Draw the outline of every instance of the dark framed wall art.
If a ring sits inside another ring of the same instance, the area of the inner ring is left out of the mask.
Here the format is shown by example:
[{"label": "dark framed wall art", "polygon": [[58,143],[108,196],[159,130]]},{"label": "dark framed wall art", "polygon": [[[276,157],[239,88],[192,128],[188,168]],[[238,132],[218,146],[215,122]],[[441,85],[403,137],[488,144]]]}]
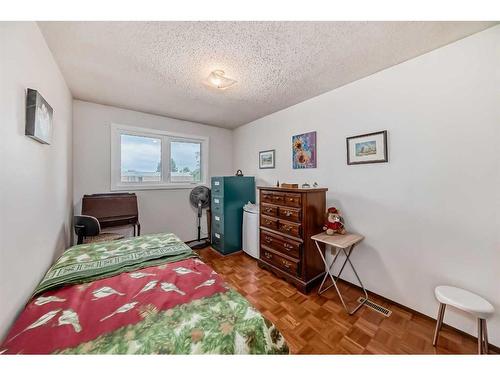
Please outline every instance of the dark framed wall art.
[{"label": "dark framed wall art", "polygon": [[275,150],[267,150],[263,151],[259,151],[259,168],[262,169],[270,169],[275,168]]},{"label": "dark framed wall art", "polygon": [[349,137],[346,139],[347,153],[347,164],[350,165],[388,162],[387,131],[381,131],[372,133]]},{"label": "dark framed wall art", "polygon": [[27,88],[26,107],[26,114],[25,135],[26,135],[44,144],[51,144],[52,127],[53,109],[41,95],[37,90]]}]

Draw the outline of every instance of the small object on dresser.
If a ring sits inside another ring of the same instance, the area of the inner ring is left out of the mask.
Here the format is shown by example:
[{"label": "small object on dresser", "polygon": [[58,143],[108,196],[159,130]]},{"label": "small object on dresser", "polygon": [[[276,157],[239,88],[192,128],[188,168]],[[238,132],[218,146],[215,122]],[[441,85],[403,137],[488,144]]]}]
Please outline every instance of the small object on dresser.
[{"label": "small object on dresser", "polygon": [[323,230],[325,230],[327,235],[341,234],[345,234],[344,221],[339,212],[335,207],[328,208],[327,217]]},{"label": "small object on dresser", "polygon": [[317,182],[314,182],[313,184],[313,188],[317,188],[319,186]]},{"label": "small object on dresser", "polygon": [[303,183],[301,187],[304,188],[310,188],[310,185],[306,182],[304,183]]},{"label": "small object on dresser", "polygon": [[238,169],[235,175],[238,176],[243,176],[242,170],[240,169]]},{"label": "small object on dresser", "polygon": [[280,185],[279,180],[277,180],[276,187],[279,187]]},{"label": "small object on dresser", "polygon": [[282,183],[281,186],[283,188],[298,188],[298,184],[292,184],[286,183]]}]

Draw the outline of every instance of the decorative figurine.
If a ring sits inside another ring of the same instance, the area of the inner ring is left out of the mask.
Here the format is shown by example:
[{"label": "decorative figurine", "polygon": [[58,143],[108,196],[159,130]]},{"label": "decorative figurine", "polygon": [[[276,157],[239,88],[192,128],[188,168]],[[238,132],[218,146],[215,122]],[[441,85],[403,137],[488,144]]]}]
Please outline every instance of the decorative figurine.
[{"label": "decorative figurine", "polygon": [[314,188],[317,188],[319,186],[317,182],[314,182],[313,185]]},{"label": "decorative figurine", "polygon": [[327,235],[333,235],[337,233],[340,234],[345,234],[344,221],[339,212],[335,207],[328,208],[327,219],[325,224],[323,228],[326,232]]}]

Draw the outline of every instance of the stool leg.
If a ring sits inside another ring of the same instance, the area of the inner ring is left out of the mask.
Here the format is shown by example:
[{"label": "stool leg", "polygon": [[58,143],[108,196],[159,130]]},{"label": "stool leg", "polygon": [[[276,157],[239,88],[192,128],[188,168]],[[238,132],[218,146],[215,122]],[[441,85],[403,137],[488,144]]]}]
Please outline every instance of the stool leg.
[{"label": "stool leg", "polygon": [[488,337],[487,332],[487,324],[485,319],[482,319],[482,323],[483,339],[483,352],[484,354],[488,354],[489,352]]},{"label": "stool leg", "polygon": [[482,319],[478,318],[478,354],[483,354],[483,328]]},{"label": "stool leg", "polygon": [[440,303],[436,325],[433,341],[433,346],[436,346],[437,344],[439,333],[439,332],[441,328],[444,317],[446,306],[446,304],[442,303]]}]

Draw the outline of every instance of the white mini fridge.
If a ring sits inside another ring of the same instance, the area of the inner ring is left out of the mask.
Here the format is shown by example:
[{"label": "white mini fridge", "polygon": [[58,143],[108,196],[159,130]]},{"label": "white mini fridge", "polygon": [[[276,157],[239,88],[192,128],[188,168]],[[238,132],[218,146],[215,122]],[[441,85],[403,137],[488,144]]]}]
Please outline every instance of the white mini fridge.
[{"label": "white mini fridge", "polygon": [[242,244],[243,251],[249,255],[255,258],[259,258],[259,207],[255,204],[248,202],[243,208],[243,226],[242,231],[243,235]]}]

